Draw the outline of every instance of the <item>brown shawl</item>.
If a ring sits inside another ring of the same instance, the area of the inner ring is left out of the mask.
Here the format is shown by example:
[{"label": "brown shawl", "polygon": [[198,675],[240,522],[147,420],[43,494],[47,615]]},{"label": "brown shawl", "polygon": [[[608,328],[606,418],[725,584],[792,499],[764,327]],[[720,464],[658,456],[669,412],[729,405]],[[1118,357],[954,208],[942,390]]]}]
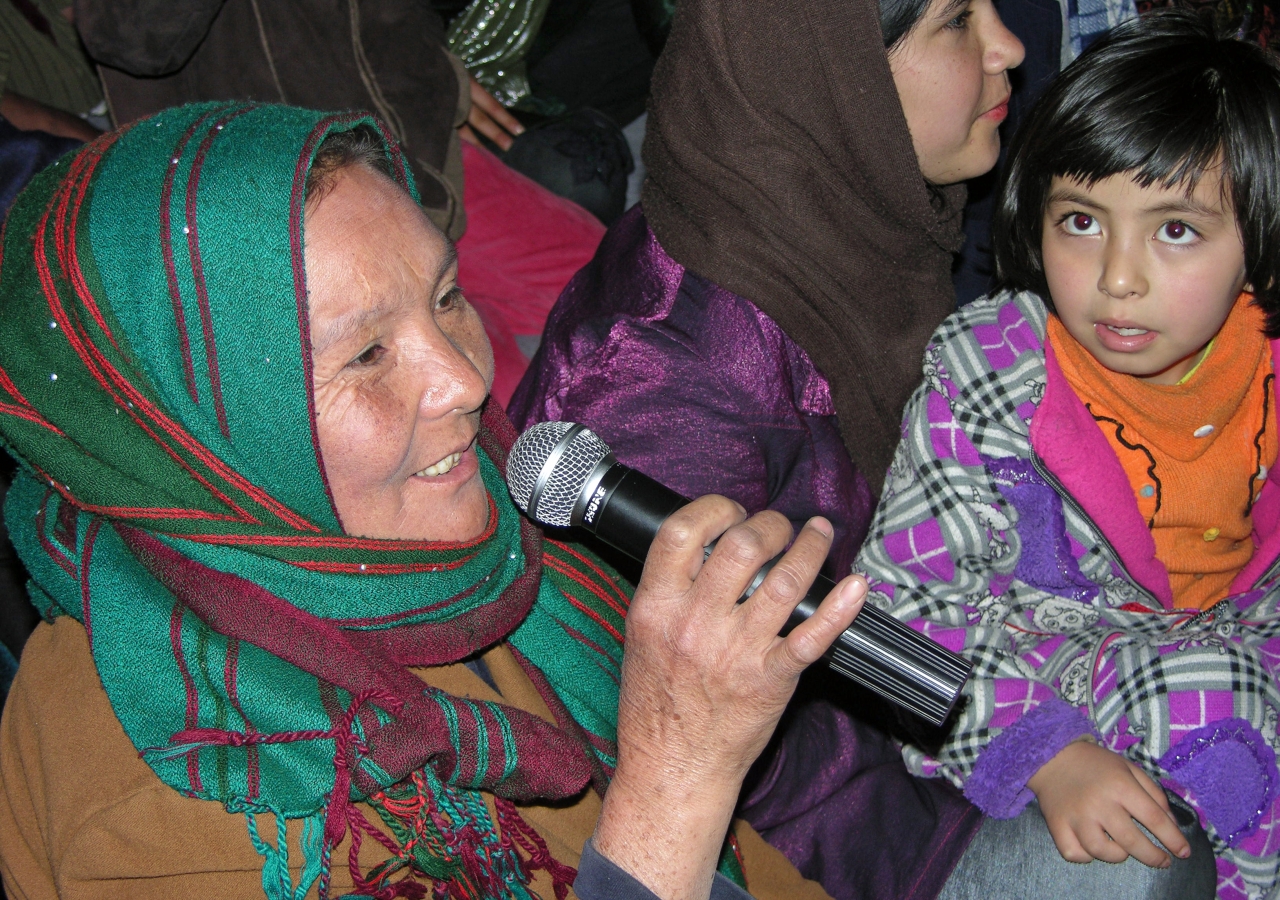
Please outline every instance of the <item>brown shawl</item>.
[{"label": "brown shawl", "polygon": [[952,253],[959,249],[963,187],[949,189],[933,203],[918,164],[884,50],[875,0],[681,0],[669,39],[654,74],[644,154],[648,175],[643,192],[644,213],[664,249],[686,268],[754,302],[799,343],[830,382],[843,438],[853,460],[877,492],[898,441],[901,411],[921,377],[920,357],[931,333],[955,305],[950,273]]}]

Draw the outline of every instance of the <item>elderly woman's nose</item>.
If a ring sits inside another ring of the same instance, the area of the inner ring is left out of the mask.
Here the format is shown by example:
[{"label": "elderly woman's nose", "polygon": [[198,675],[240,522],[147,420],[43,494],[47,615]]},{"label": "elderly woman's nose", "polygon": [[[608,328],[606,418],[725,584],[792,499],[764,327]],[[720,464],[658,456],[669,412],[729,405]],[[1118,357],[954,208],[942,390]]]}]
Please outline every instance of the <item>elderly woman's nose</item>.
[{"label": "elderly woman's nose", "polygon": [[1025,49],[1022,43],[1004,24],[997,13],[994,13],[986,35],[983,57],[984,70],[989,74],[998,74],[1021,64],[1025,56]]},{"label": "elderly woman's nose", "polygon": [[468,352],[463,343],[436,327],[428,326],[418,335],[408,356],[421,390],[419,405],[420,411],[429,415],[443,415],[456,411],[466,413],[472,412],[481,406],[488,394],[488,386],[479,361],[472,352]]}]

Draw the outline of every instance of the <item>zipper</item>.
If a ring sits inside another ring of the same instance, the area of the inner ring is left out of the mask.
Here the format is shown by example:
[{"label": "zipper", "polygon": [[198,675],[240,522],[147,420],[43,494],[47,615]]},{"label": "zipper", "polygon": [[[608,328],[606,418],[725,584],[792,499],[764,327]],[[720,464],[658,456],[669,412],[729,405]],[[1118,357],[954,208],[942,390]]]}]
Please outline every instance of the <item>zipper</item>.
[{"label": "zipper", "polygon": [[[1161,608],[1160,601],[1134,579],[1118,553],[1102,531],[1092,519],[1065,489],[1059,479],[1050,471],[1036,452],[1032,449],[1031,460],[1034,470],[1051,485],[1066,504],[1094,528],[1101,546],[1105,549],[1128,582],[1137,589],[1142,596],[1152,601],[1155,607]],[[1229,597],[1199,612],[1170,629],[1171,633],[1195,627],[1214,617],[1229,601]],[[1280,574],[1280,555],[1254,583],[1253,589],[1257,589],[1265,582]]]},{"label": "zipper", "polygon": [[1059,479],[1050,471],[1033,448],[1031,454],[1031,461],[1034,469],[1056,492],[1065,504],[1069,506],[1076,514],[1093,527],[1099,543],[1109,554],[1113,563],[1129,583],[1145,598],[1153,602],[1156,609],[1162,609],[1162,605],[1158,599],[1146,589],[1134,578],[1126,567],[1120,555],[1103,532],[1074,498],[1067,492]]}]

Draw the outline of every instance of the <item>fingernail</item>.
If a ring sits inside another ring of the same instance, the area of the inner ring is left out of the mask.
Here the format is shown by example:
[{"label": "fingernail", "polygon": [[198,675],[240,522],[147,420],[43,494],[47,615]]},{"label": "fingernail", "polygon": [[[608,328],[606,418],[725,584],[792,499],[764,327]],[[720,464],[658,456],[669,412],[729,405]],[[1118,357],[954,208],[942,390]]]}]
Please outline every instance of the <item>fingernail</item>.
[{"label": "fingernail", "polygon": [[808,521],[808,525],[822,534],[827,537],[832,537],[833,533],[833,529],[830,523],[824,517],[813,517]]},{"label": "fingernail", "polygon": [[844,583],[844,588],[842,592],[844,598],[850,602],[854,602],[862,598],[865,594],[867,589],[865,583],[859,580],[849,580]]},{"label": "fingernail", "polygon": [[1191,849],[1188,847],[1178,852],[1179,858],[1186,859],[1191,855]]}]

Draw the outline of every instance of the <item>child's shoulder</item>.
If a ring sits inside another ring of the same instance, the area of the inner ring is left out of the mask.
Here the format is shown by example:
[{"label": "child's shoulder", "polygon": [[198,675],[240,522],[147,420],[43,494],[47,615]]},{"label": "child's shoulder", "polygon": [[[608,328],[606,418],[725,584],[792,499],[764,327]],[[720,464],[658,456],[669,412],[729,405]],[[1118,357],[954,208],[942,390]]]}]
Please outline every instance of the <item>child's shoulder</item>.
[{"label": "child's shoulder", "polygon": [[958,382],[989,381],[993,373],[1015,372],[1023,376],[1027,367],[1043,368],[1045,337],[1049,312],[1043,300],[1033,292],[1002,291],[981,298],[961,308],[947,318],[935,331],[925,351],[925,372],[941,363]]}]

